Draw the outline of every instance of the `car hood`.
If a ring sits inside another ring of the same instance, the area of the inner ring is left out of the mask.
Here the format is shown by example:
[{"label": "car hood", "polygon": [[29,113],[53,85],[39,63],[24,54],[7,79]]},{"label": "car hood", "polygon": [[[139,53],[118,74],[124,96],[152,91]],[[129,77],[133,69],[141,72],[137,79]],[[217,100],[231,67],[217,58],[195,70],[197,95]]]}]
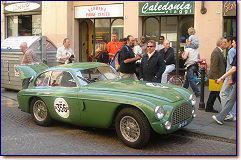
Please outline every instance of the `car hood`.
[{"label": "car hood", "polygon": [[104,91],[112,92],[116,92],[116,94],[125,94],[141,96],[155,98],[166,101],[171,103],[182,100],[183,99],[183,95],[179,92],[172,88],[176,86],[165,84],[155,83],[144,81],[135,80],[127,79],[121,79],[119,80],[113,80],[101,81],[93,83],[90,84],[86,86],[89,90]]},{"label": "car hood", "polygon": [[36,63],[38,64],[26,65],[22,65],[16,66],[16,69],[19,73],[21,79],[29,78],[36,75],[41,72],[49,68],[48,67],[46,64],[42,63]]}]

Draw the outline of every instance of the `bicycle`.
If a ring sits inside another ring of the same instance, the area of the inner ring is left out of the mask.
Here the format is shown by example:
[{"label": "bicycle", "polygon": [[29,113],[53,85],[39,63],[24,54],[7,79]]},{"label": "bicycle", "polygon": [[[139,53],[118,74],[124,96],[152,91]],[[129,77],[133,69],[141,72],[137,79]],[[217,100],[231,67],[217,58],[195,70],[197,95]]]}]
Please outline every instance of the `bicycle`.
[{"label": "bicycle", "polygon": [[184,82],[181,76],[179,75],[168,75],[167,78],[168,79],[167,82],[169,84],[171,84],[179,86],[183,86],[183,82]]},{"label": "bicycle", "polygon": [[[196,61],[197,67],[197,69],[194,73],[194,80],[196,84],[197,85],[201,83],[201,68],[204,67],[205,69],[205,81],[204,79],[205,83],[208,79],[207,68],[206,60],[204,59],[198,59],[197,63]],[[186,70],[185,72],[184,79],[179,75],[168,75],[168,81],[167,79],[168,84],[171,84],[179,86],[183,86],[184,80],[185,82],[186,74]]]}]

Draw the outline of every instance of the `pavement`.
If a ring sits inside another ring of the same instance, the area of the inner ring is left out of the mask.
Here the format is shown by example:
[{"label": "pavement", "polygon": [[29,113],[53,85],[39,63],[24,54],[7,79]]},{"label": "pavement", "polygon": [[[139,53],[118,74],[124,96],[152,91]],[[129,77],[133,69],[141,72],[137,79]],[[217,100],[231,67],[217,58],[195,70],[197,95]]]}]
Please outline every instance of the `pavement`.
[{"label": "pavement", "polygon": [[[238,121],[225,121],[223,125],[219,125],[212,119],[212,115],[218,114],[216,113],[206,112],[203,110],[198,110],[199,106],[200,98],[197,98],[197,102],[195,106],[195,111],[197,115],[197,116],[190,124],[183,128],[183,131],[200,135],[208,136],[225,139],[227,140],[236,141],[236,134],[237,126],[236,128],[237,122]],[[3,96],[17,101],[17,91],[7,90],[1,88],[1,96]],[[205,105],[209,95],[209,91],[208,86],[205,86],[204,93],[204,99]],[[221,109],[221,105],[218,100],[216,100],[214,105],[214,109],[219,111],[220,113]]]}]

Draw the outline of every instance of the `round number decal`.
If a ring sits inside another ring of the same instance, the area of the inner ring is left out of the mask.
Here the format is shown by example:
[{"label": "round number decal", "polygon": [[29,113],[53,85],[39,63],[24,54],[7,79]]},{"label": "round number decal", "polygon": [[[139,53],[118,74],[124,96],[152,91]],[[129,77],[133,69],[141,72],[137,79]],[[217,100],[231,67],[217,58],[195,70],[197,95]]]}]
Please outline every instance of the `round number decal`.
[{"label": "round number decal", "polygon": [[67,102],[62,98],[57,98],[54,102],[54,108],[57,113],[57,114],[63,118],[68,118],[69,116],[69,108]]}]

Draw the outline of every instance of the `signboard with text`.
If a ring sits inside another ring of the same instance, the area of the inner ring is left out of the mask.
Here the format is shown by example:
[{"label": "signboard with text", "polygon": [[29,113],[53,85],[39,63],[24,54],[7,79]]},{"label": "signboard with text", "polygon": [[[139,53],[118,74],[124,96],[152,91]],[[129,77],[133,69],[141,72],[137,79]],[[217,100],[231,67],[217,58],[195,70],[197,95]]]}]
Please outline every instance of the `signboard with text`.
[{"label": "signboard with text", "polygon": [[25,2],[11,3],[7,4],[9,3],[6,3],[4,9],[4,13],[20,12],[26,12],[35,11],[33,12],[41,11],[42,7],[42,2],[40,1],[37,1],[33,2]]},{"label": "signboard with text", "polygon": [[237,9],[236,5],[237,7],[236,3],[238,2],[234,1],[224,1],[223,4],[223,15],[226,16],[236,16],[236,7]]},{"label": "signboard with text", "polygon": [[194,2],[192,1],[157,1],[155,2],[139,2],[139,16],[144,16],[161,15],[179,15],[194,14]]},{"label": "signboard with text", "polygon": [[86,6],[79,6],[74,8],[75,10],[75,18],[98,18],[115,17],[123,17],[123,4],[113,4],[111,5],[104,5]]}]

